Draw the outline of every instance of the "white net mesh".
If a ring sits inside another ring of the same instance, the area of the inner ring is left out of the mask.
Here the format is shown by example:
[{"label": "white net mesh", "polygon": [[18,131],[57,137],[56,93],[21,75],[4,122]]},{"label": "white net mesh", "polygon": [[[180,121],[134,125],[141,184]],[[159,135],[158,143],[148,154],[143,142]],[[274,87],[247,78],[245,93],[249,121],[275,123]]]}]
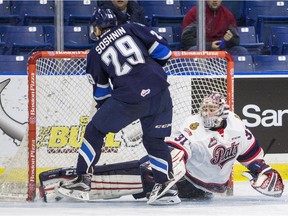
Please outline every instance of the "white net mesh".
[{"label": "white net mesh", "polygon": [[[95,105],[92,96],[92,87],[88,82],[85,75],[85,70],[86,58],[38,58],[36,65],[36,139],[36,177],[41,172],[48,169],[72,166],[76,166],[77,154],[77,150],[81,145],[86,125],[93,114]],[[173,121],[172,130],[177,129],[184,119],[189,115],[197,112],[202,97],[211,91],[218,91],[225,95],[227,94],[227,60],[223,58],[208,58],[172,58],[164,68],[168,75],[168,80],[170,83],[170,89],[174,107],[173,114]],[[142,144],[141,136],[142,132],[139,122],[135,121],[130,125],[115,134],[111,133],[107,135],[103,145],[101,158],[98,164],[108,164],[139,159],[147,154]],[[16,198],[27,198],[28,174],[28,157],[27,138],[24,138],[17,154],[5,171],[0,177],[0,199],[5,200]]]}]

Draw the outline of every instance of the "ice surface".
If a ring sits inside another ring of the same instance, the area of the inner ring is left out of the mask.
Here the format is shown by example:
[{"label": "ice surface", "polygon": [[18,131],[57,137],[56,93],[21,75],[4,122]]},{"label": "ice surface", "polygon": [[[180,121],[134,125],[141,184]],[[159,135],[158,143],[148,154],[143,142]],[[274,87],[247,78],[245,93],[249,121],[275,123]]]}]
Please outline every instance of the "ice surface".
[{"label": "ice surface", "polygon": [[287,185],[288,181],[285,181],[286,189],[281,198],[267,197],[253,190],[247,182],[235,182],[234,191],[234,195],[229,197],[225,196],[217,196],[209,201],[182,201],[181,204],[173,206],[150,206],[146,204],[146,200],[134,200],[131,196],[123,197],[119,199],[107,200],[101,200],[92,203],[72,202],[45,203],[40,200],[32,203],[22,203],[0,202],[0,215],[3,216],[19,215],[24,216],[65,216],[63,215],[72,216],[105,216],[146,216],[150,215],[157,216],[179,216],[188,215],[192,216],[197,215],[211,215],[215,216],[220,215],[239,215],[244,216],[251,215],[255,216],[259,215],[263,216],[284,215],[288,216],[288,196]]}]

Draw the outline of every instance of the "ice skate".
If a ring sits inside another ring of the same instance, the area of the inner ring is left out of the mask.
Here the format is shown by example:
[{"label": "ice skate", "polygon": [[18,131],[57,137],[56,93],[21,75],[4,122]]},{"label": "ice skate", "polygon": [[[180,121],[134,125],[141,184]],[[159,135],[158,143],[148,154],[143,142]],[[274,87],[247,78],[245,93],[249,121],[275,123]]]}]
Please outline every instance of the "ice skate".
[{"label": "ice skate", "polygon": [[61,182],[59,187],[58,188],[58,193],[68,197],[80,200],[84,200],[88,201],[89,199],[89,194],[91,186],[91,178],[92,178],[91,174],[81,174],[83,175],[79,175],[75,178],[69,181],[63,182]]},{"label": "ice skate", "polygon": [[172,205],[177,204],[181,202],[180,198],[178,196],[178,191],[173,178],[173,180],[168,181],[163,184],[157,183],[154,186],[149,196],[149,198],[147,202],[147,204],[152,205]]}]

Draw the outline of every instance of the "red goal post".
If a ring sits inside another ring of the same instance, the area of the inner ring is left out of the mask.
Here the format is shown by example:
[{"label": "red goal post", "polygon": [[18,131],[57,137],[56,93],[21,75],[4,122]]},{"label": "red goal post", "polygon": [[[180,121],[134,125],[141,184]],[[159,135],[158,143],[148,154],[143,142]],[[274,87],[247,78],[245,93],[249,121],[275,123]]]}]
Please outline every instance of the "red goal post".
[{"label": "red goal post", "polygon": [[[80,146],[89,117],[95,112],[95,104],[92,94],[92,88],[85,76],[85,69],[87,52],[77,51],[70,52],[50,51],[35,52],[29,59],[28,64],[28,134],[23,140],[19,149],[11,163],[0,177],[0,198],[34,200],[37,194],[37,188],[39,184],[38,176],[40,172],[48,169],[71,166],[75,166],[77,158],[77,150]],[[171,95],[174,104],[172,131],[179,127],[186,116],[197,112],[202,97],[211,91],[218,91],[227,96],[227,100],[231,110],[233,110],[234,102],[234,63],[231,55],[223,51],[174,51],[170,60],[163,68],[167,72]],[[137,121],[115,134],[109,133],[105,139],[99,164],[106,164],[131,160],[139,159],[147,153],[141,144],[141,130]],[[228,194],[233,194],[233,179],[231,175]],[[19,191],[19,187],[24,190]]]}]

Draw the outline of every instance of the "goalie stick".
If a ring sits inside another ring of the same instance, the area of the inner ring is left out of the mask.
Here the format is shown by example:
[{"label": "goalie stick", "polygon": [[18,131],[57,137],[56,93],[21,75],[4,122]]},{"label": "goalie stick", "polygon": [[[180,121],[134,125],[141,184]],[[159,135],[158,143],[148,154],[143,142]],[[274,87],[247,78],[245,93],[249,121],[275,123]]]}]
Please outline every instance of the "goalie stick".
[{"label": "goalie stick", "polygon": [[264,152],[264,156],[263,157],[266,155],[274,144],[276,140],[277,139],[273,138],[272,139],[267,147]]}]

